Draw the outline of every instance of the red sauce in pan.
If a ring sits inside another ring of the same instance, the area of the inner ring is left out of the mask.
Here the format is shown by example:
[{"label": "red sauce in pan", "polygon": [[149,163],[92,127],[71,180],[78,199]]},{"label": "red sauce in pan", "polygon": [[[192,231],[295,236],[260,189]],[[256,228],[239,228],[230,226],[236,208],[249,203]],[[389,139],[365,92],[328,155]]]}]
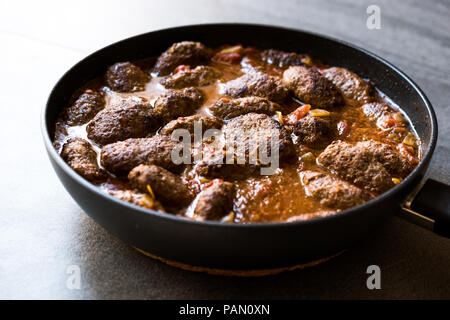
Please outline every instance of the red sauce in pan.
[{"label": "red sauce in pan", "polygon": [[[344,180],[339,174],[317,163],[316,159],[328,145],[310,145],[302,144],[291,128],[290,132],[296,151],[295,160],[291,163],[282,165],[273,176],[246,176],[230,181],[234,184],[236,192],[234,196],[231,213],[223,218],[224,221],[239,223],[282,221],[301,219],[308,219],[319,216],[337,213],[343,208],[330,207],[318,197],[307,193],[298,174],[307,170],[319,172]],[[372,140],[381,142],[390,146],[403,157],[409,157],[412,163],[420,158],[420,142],[414,133],[406,115],[386,96],[375,88],[372,98],[373,102],[387,103],[392,117],[383,122],[365,114],[361,103],[354,104],[347,102],[338,108],[330,110],[333,121],[333,129],[336,135],[334,140],[341,140],[350,143]],[[216,57],[207,64],[220,71],[223,75],[211,85],[199,87],[205,96],[203,104],[196,112],[203,115],[212,115],[209,109],[218,99],[224,97],[223,87],[227,82],[257,69],[282,80],[283,73],[289,66],[280,67],[262,59],[259,50],[253,48],[224,54],[219,53],[223,48],[214,50]],[[142,91],[124,93],[111,90],[105,83],[104,78],[94,79],[73,95],[75,100],[82,90],[89,89],[104,93],[106,109],[124,99],[135,99],[149,102],[153,105],[156,99],[167,90],[159,83],[163,77],[151,72],[155,58],[136,62],[143,71],[152,75]],[[98,165],[102,168],[100,157],[101,147],[87,137],[86,128],[87,123],[70,127],[62,116],[58,121],[54,143],[59,152],[69,138],[81,138],[89,142],[97,154]],[[289,123],[288,114],[295,118],[295,109],[301,118],[303,110],[296,110],[305,104],[291,93],[289,98],[281,104],[282,112],[272,116],[276,121]],[[118,177],[108,172],[104,179],[94,183],[100,188],[106,191],[117,190],[128,190],[136,192],[125,177]],[[199,175],[188,165],[180,175],[183,181],[197,197],[203,186],[211,180]],[[176,214],[192,219],[197,219],[191,206],[176,209],[164,205],[164,210],[169,214]],[[329,67],[304,55],[304,64],[322,73]],[[307,113],[321,108],[312,105]],[[397,184],[403,177],[392,177]],[[378,196],[377,192],[370,192],[372,196]]]}]

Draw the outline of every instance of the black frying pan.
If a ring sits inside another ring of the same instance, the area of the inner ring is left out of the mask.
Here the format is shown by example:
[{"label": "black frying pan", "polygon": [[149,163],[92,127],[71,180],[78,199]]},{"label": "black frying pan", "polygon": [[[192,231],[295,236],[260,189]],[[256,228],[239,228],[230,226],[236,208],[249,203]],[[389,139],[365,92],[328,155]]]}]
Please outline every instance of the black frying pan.
[{"label": "black frying pan", "polygon": [[[118,42],[92,54],[71,68],[58,82],[51,93],[42,115],[42,125],[45,144],[53,167],[65,187],[81,208],[103,227],[127,243],[159,257],[189,265],[228,270],[247,270],[281,268],[306,263],[333,255],[351,246],[392,215],[401,211],[418,220],[440,233],[444,234],[450,230],[449,187],[434,181],[427,181],[418,195],[417,191],[430,161],[437,139],[437,122],[432,106],[424,94],[411,79],[391,64],[369,52],[344,42],[306,32],[270,26],[242,24],[209,24],[173,28],[147,33]],[[99,190],[73,171],[61,158],[52,145],[56,117],[74,92],[88,81],[103,74],[108,66],[119,61],[131,61],[158,55],[175,42],[184,40],[200,41],[211,47],[227,44],[239,43],[260,48],[272,48],[309,54],[327,64],[345,67],[370,80],[382,91],[395,101],[409,116],[422,142],[423,158],[415,170],[399,184],[377,198],[333,216],[291,223],[226,224],[215,222],[197,222],[167,214],[150,211],[119,200]],[[417,196],[417,200],[404,202],[411,193]],[[418,207],[429,217],[414,214]]]}]

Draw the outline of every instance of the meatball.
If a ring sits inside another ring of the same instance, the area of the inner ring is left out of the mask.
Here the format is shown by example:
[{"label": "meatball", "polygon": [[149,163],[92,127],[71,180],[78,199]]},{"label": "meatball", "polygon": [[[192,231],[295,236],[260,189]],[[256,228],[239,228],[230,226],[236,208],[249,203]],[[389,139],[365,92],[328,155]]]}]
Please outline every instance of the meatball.
[{"label": "meatball", "polygon": [[324,167],[335,172],[343,179],[371,192],[381,193],[394,186],[393,178],[404,178],[412,169],[412,164],[398,154],[393,148],[388,145],[378,142],[372,140],[360,142],[353,144],[338,140],[329,145],[318,157],[318,163]]},{"label": "meatball", "polygon": [[129,190],[107,190],[106,193],[110,194],[118,199],[146,208],[163,212],[165,212],[164,208],[159,202],[152,198],[148,195],[144,193],[140,193]]},{"label": "meatball", "polygon": [[277,66],[281,68],[290,66],[294,66],[303,65],[311,60],[309,56],[292,52],[286,52],[279,50],[273,49],[270,49],[262,51],[261,56],[263,60],[270,64]]},{"label": "meatball", "polygon": [[87,126],[88,138],[92,140],[101,146],[118,141],[133,138],[145,137],[150,133],[157,130],[160,125],[159,117],[153,109],[150,103],[139,102],[130,100],[124,100],[117,105],[111,106],[99,112]]},{"label": "meatball", "polygon": [[90,89],[85,90],[71,106],[65,110],[64,117],[68,125],[72,126],[85,124],[95,116],[98,112],[104,108],[105,104],[105,99],[103,95]]},{"label": "meatball", "polygon": [[207,66],[199,66],[194,69],[189,68],[185,71],[181,71],[171,76],[166,77],[162,79],[160,83],[167,88],[178,89],[194,86],[205,86],[211,84],[221,77],[222,73],[218,70],[214,68]]},{"label": "meatball", "polygon": [[233,207],[233,200],[235,193],[235,189],[233,184],[229,182],[225,182],[219,179],[215,179],[207,184],[198,196],[194,211],[194,215],[197,220],[219,220],[229,214]]},{"label": "meatball", "polygon": [[160,166],[171,171],[178,171],[182,168],[182,164],[177,164],[173,161],[171,156],[172,150],[178,146],[178,142],[172,141],[170,137],[163,135],[159,135],[149,138],[145,138],[129,139],[104,146],[101,151],[101,163],[105,169],[119,176],[127,175],[133,168],[141,164],[152,164]]},{"label": "meatball", "polygon": [[[227,179],[237,179],[260,172],[258,169],[277,164],[272,162],[275,156],[281,165],[284,162],[289,162],[296,158],[292,141],[289,134],[283,126],[272,118],[264,114],[249,113],[232,119],[223,128],[223,149],[217,150],[213,150],[213,153],[203,152],[203,161],[197,164],[196,169],[200,175],[212,177],[224,177]],[[261,153],[265,157],[261,158]]]},{"label": "meatball", "polygon": [[247,73],[240,77],[225,83],[223,87],[223,92],[225,95],[237,98],[249,96],[257,96],[281,103],[287,96],[288,92],[286,87],[276,78],[267,74],[259,72],[250,72],[252,73]]},{"label": "meatball", "polygon": [[372,195],[353,185],[338,178],[320,172],[310,171],[305,171],[300,173],[301,182],[305,189],[306,194],[318,200],[321,205],[334,209],[344,209],[359,205],[371,199]]},{"label": "meatball", "polygon": [[170,74],[176,66],[184,64],[185,65],[195,66],[207,63],[211,57],[211,51],[199,42],[183,41],[184,42],[175,43],[163,53],[158,58],[153,69],[154,72],[158,73],[158,75],[163,76]]},{"label": "meatball", "polygon": [[113,90],[119,92],[130,92],[141,91],[145,89],[145,85],[150,79],[149,75],[143,72],[140,68],[133,64],[129,62],[121,62],[113,65],[108,68],[106,75],[106,82],[109,87]]},{"label": "meatball", "polygon": [[174,119],[179,117],[192,115],[196,109],[200,107],[203,102],[204,98],[203,93],[199,89],[193,88],[186,88],[182,90],[169,90],[161,95],[155,102],[154,109],[157,114],[166,122]]},{"label": "meatball", "polygon": [[401,155],[392,147],[386,144],[372,140],[359,142],[358,141],[357,146],[363,149],[368,151],[372,156],[374,160],[382,164],[386,168],[388,172],[397,177],[405,178],[413,169],[416,163],[409,161]]},{"label": "meatball", "polygon": [[223,127],[224,135],[227,145],[240,144],[244,146],[243,151],[250,154],[254,151],[253,148],[262,148],[267,147],[268,153],[271,154],[271,138],[278,138],[276,149],[278,149],[280,160],[288,160],[290,156],[294,153],[293,145],[290,136],[284,127],[279,122],[264,114],[250,113],[234,118]]},{"label": "meatball", "polygon": [[68,164],[68,165],[80,175],[92,182],[95,182],[106,178],[106,173],[99,168],[97,161],[97,154],[92,147],[86,140],[79,138],[71,138],[64,144],[61,152],[61,156]]},{"label": "meatball", "polygon": [[333,130],[333,125],[331,119],[328,117],[318,117],[308,115],[298,120],[298,121],[293,128],[293,133],[298,136],[300,142],[307,145],[311,147],[320,146],[318,147],[328,144],[333,138],[335,134]]},{"label": "meatball", "polygon": [[373,98],[374,90],[371,84],[367,82],[354,73],[344,68],[336,67],[331,67],[333,68],[326,69],[322,71],[322,74],[328,79],[339,89],[345,100],[349,103],[353,105],[359,105],[371,101]]},{"label": "meatball", "polygon": [[172,207],[176,207],[180,206],[183,207],[189,204],[193,199],[193,195],[183,182],[180,177],[159,166],[153,165],[140,165],[136,167],[129,173],[128,178],[132,186],[142,192],[147,192],[149,186],[157,199],[164,204]]},{"label": "meatball", "polygon": [[209,129],[220,129],[224,123],[220,120],[212,117],[199,115],[194,115],[186,117],[180,117],[176,119],[171,121],[161,129],[160,134],[171,135],[175,129],[184,129],[188,130],[192,135],[194,132],[195,123],[201,123],[202,133]]},{"label": "meatball", "polygon": [[286,87],[293,92],[296,97],[305,103],[311,104],[311,105],[325,109],[331,109],[343,103],[343,99],[341,94],[332,82],[327,79],[317,71],[303,66],[292,66],[283,72],[283,82]]},{"label": "meatball", "polygon": [[252,97],[247,97],[234,99],[222,98],[220,99],[212,106],[209,109],[214,116],[227,120],[244,114],[251,113],[260,113],[270,115],[274,114],[276,111],[280,110],[280,106],[276,103],[274,103],[265,98],[250,96]]},{"label": "meatball", "polygon": [[231,181],[238,180],[242,180],[252,176],[255,176],[261,173],[259,165],[246,163],[241,164],[235,162],[235,159],[233,163],[226,163],[226,154],[223,152],[215,155],[203,154],[203,159],[195,165],[194,170],[199,176],[211,178],[220,178]]}]

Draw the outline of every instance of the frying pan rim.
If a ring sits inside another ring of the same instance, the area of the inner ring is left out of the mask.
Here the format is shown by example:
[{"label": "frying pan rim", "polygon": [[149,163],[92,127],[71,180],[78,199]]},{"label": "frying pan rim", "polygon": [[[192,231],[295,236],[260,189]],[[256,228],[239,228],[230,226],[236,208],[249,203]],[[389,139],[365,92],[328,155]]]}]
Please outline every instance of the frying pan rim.
[{"label": "frying pan rim", "polygon": [[[431,103],[425,94],[415,82],[401,70],[386,60],[367,50],[351,43],[325,35],[314,32],[274,25],[245,23],[207,23],[203,24],[193,24],[155,30],[137,35],[115,42],[92,53],[80,60],[62,75],[53,87],[45,105],[42,109],[41,116],[41,131],[49,157],[68,175],[79,184],[106,200],[141,214],[148,214],[160,219],[167,219],[177,223],[192,224],[198,226],[236,229],[237,228],[243,229],[292,228],[325,222],[351,216],[355,214],[363,214],[364,210],[384,201],[405,189],[429,163],[436,146],[438,131],[436,115]],[[63,160],[54,147],[50,137],[50,133],[47,123],[48,112],[52,99],[60,84],[76,69],[87,60],[105,50],[140,37],[163,32],[174,32],[194,28],[223,27],[228,26],[276,29],[305,34],[317,38],[321,38],[342,45],[346,46],[363,53],[371,58],[380,62],[403,78],[420,97],[425,105],[425,109],[429,116],[431,133],[428,147],[419,163],[409,175],[397,185],[384,193],[365,203],[342,211],[336,214],[302,221],[288,222],[234,223],[224,223],[216,221],[197,221],[182,217],[143,208],[116,198],[104,192],[79,175]]]}]

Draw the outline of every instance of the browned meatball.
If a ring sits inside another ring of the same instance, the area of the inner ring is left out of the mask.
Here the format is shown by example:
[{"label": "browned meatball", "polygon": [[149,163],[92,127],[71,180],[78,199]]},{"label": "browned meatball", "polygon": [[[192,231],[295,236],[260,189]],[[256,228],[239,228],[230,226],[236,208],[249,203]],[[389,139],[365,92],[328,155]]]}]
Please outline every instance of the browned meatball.
[{"label": "browned meatball", "polygon": [[119,199],[148,209],[150,209],[165,212],[163,206],[156,200],[150,197],[148,194],[135,192],[130,190],[108,190],[105,192]]},{"label": "browned meatball", "polygon": [[86,123],[94,117],[99,111],[103,109],[105,105],[105,101],[104,97],[101,93],[88,89],[82,93],[74,103],[74,104],[67,108],[64,114],[64,119],[66,119],[67,124],[71,126],[80,125]]},{"label": "browned meatball", "polygon": [[91,145],[87,141],[80,138],[70,138],[64,145],[61,152],[61,156],[68,164],[68,165],[80,175],[92,182],[98,181],[106,177],[106,173],[99,168],[97,161],[97,155]]},{"label": "browned meatball", "polygon": [[105,169],[113,173],[121,176],[126,175],[135,167],[141,164],[152,164],[157,165],[172,171],[180,171],[182,164],[173,163],[171,154],[173,149],[179,144],[176,142],[172,141],[170,137],[163,135],[158,135],[150,138],[129,139],[110,144],[103,147],[101,153],[101,163]]},{"label": "browned meatball", "polygon": [[153,71],[157,73],[161,76],[169,75],[174,69],[176,67],[183,64],[193,66],[204,64],[210,60],[211,56],[211,51],[199,42],[183,41],[184,42],[175,43],[163,53],[161,55],[156,62]]},{"label": "browned meatball", "polygon": [[371,84],[365,81],[354,73],[344,68],[336,67],[331,67],[333,68],[326,69],[322,71],[322,74],[334,84],[340,91],[346,101],[347,102],[354,105],[359,105],[371,101],[373,98],[374,90]]},{"label": "browned meatball", "polygon": [[391,147],[385,144],[371,140],[360,142],[353,144],[337,140],[330,145],[318,156],[318,161],[324,168],[334,171],[343,179],[371,192],[381,193],[394,186],[393,178],[403,178],[412,170],[412,166],[407,160],[402,157]]},{"label": "browned meatball", "polygon": [[268,63],[282,68],[284,67],[291,66],[303,65],[311,60],[309,56],[303,54],[299,54],[292,52],[285,52],[280,50],[272,49],[267,49],[269,50],[264,50],[261,54],[262,59]]},{"label": "browned meatball", "polygon": [[266,98],[273,101],[282,102],[287,96],[288,92],[286,87],[276,78],[265,73],[257,72],[250,72],[252,73],[247,73],[240,77],[224,84],[223,90],[225,95],[237,98],[249,96],[256,96]]},{"label": "browned meatball", "polygon": [[234,99],[221,98],[212,106],[209,109],[214,116],[227,120],[244,114],[251,113],[260,113],[270,115],[274,114],[276,111],[280,110],[280,106],[276,103],[271,102],[267,99],[259,97],[246,97]]},{"label": "browned meatball", "polygon": [[133,64],[129,62],[121,62],[115,64],[108,68],[106,75],[106,82],[109,87],[113,90],[119,92],[130,92],[141,91],[145,89],[145,85],[150,79],[149,75],[143,72],[140,68]]},{"label": "browned meatball", "polygon": [[269,155],[271,152],[271,138],[278,138],[276,148],[278,149],[280,161],[287,160],[293,155],[294,151],[292,141],[287,131],[279,122],[264,114],[250,113],[234,118],[224,126],[223,130],[226,143],[231,144],[235,142],[244,146],[243,151],[247,153],[251,153],[256,150],[252,148],[267,148]]},{"label": "browned meatball", "polygon": [[377,141],[371,140],[363,141],[356,144],[360,149],[367,150],[371,154],[374,160],[382,164],[386,168],[388,172],[397,177],[405,178],[413,169],[416,163],[410,162],[389,145]]},{"label": "browned meatball", "polygon": [[199,195],[197,201],[194,211],[195,218],[199,220],[219,220],[229,214],[233,207],[233,200],[235,193],[235,189],[233,184],[229,182],[225,182],[219,179],[215,179],[208,184],[207,184]]},{"label": "browned meatball", "polygon": [[220,154],[215,157],[211,157],[207,155],[206,157],[196,164],[194,170],[199,176],[211,178],[220,178],[231,181],[247,179],[247,178],[261,174],[260,167],[259,165],[251,164],[247,163],[243,164],[235,163],[225,163],[226,159],[224,154]]},{"label": "browned meatball", "polygon": [[204,98],[203,93],[199,89],[193,88],[186,88],[182,90],[169,90],[161,95],[155,102],[154,109],[157,114],[166,122],[174,119],[179,117],[192,115],[196,109],[200,107],[203,102]]},{"label": "browned meatball", "polygon": [[158,129],[160,125],[160,120],[150,103],[138,102],[137,101],[125,100],[117,105],[111,106],[100,111],[88,125],[86,129],[88,134],[88,138],[100,145],[104,145],[129,138],[135,138],[144,137]]},{"label": "browned meatball", "polygon": [[307,145],[311,147],[319,147],[329,143],[335,135],[332,122],[330,117],[317,117],[308,115],[298,120],[293,129],[293,133],[299,137],[299,142]]},{"label": "browned meatball", "polygon": [[310,171],[305,171],[300,173],[300,178],[305,190],[306,194],[311,196],[319,201],[321,205],[334,209],[344,209],[359,205],[373,198],[370,194],[355,186],[338,178],[320,172]]},{"label": "browned meatball", "polygon": [[188,205],[193,200],[194,196],[186,186],[178,175],[176,175],[161,167],[154,165],[140,165],[136,167],[129,173],[128,178],[132,186],[143,192],[147,192],[149,185],[157,200],[171,207],[182,207]]},{"label": "browned meatball", "polygon": [[[212,154],[204,151],[203,156],[203,160],[196,165],[196,169],[200,175],[212,177],[223,177],[227,179],[238,179],[243,177],[262,172],[256,169],[267,167],[275,163],[271,163],[273,157],[278,157],[279,164],[281,165],[285,162],[291,162],[296,159],[295,152],[292,141],[289,134],[283,126],[272,118],[264,114],[250,113],[234,118],[223,127],[223,136],[224,144],[220,150],[213,150]],[[272,136],[274,139],[275,146],[272,145]],[[266,159],[260,158],[262,152]]]},{"label": "browned meatball", "polygon": [[220,120],[212,117],[199,115],[193,115],[186,117],[180,117],[176,119],[171,121],[161,129],[160,134],[171,135],[174,130],[180,129],[184,129],[188,130],[190,134],[194,133],[194,127],[196,122],[201,123],[202,133],[209,129],[220,129],[224,123]]},{"label": "browned meatball", "polygon": [[302,66],[294,66],[288,68],[283,74],[283,82],[294,94],[297,98],[304,102],[320,108],[329,109],[333,108],[343,103],[343,99],[341,94],[332,82],[327,79],[316,70]]},{"label": "browned meatball", "polygon": [[189,69],[185,71],[179,72],[171,76],[166,77],[162,79],[160,83],[167,88],[178,89],[194,86],[205,86],[211,84],[215,81],[222,76],[222,72],[214,68],[207,66],[199,66],[191,70]]}]

